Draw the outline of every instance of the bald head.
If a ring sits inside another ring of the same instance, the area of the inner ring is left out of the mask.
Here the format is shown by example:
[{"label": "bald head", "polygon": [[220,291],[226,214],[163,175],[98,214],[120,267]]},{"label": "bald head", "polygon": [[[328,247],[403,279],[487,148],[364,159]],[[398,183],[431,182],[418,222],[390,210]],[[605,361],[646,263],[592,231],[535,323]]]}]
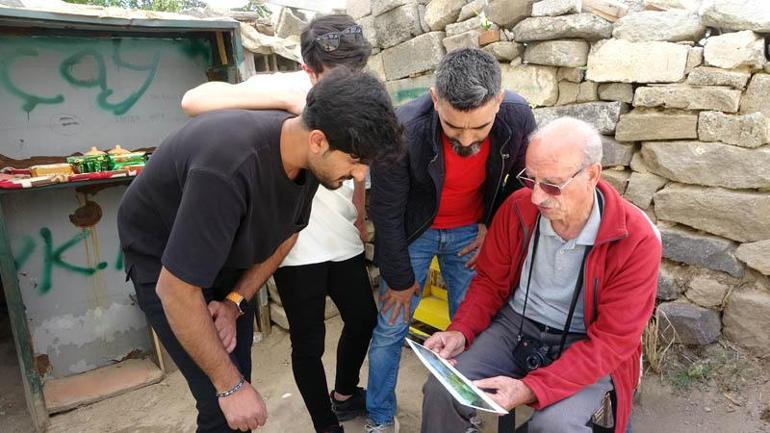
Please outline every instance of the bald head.
[{"label": "bald head", "polygon": [[602,142],[597,130],[586,122],[571,117],[562,117],[551,122],[539,129],[531,136],[526,155],[525,170],[529,183],[522,181],[525,186],[532,189],[531,200],[543,216],[550,221],[555,231],[564,239],[571,239],[577,236],[587,220],[593,206],[595,190],[601,176]]},{"label": "bald head", "polygon": [[530,137],[529,151],[541,158],[551,159],[575,166],[585,166],[602,163],[602,144],[601,137],[595,127],[584,121],[570,117],[560,117],[548,123],[534,132]]}]

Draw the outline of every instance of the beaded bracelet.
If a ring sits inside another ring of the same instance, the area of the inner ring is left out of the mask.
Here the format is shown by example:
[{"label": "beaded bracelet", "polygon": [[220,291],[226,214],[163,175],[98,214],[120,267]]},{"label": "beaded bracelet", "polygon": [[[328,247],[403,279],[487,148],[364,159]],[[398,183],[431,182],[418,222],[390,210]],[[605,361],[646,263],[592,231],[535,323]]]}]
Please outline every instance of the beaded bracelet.
[{"label": "beaded bracelet", "polygon": [[237,384],[236,384],[230,389],[226,391],[219,393],[215,394],[217,398],[222,398],[227,397],[235,393],[239,390],[240,390],[243,385],[245,382],[245,378],[241,377],[241,378]]}]

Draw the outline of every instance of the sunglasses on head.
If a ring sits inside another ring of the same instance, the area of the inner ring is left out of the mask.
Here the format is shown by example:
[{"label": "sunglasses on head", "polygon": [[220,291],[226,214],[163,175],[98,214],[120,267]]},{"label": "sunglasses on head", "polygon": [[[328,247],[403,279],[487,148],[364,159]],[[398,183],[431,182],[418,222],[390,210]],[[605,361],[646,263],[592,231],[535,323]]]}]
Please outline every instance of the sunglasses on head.
[{"label": "sunglasses on head", "polygon": [[339,48],[341,40],[345,40],[349,42],[359,42],[363,41],[363,35],[362,28],[358,25],[353,25],[341,31],[330,32],[320,35],[315,38],[316,43],[326,52],[333,52]]},{"label": "sunglasses on head", "polygon": [[577,171],[566,181],[559,185],[535,180],[524,175],[526,168],[521,171],[516,177],[519,182],[525,187],[530,189],[534,189],[535,185],[539,185],[542,191],[549,195],[556,196],[561,195],[563,189],[579,174],[587,167],[584,166]]}]

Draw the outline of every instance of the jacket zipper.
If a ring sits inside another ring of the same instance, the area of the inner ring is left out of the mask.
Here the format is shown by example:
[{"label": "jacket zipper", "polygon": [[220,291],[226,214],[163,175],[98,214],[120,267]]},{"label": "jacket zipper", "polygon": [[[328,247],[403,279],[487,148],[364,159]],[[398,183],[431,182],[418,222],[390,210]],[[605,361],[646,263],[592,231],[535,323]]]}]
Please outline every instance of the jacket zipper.
[{"label": "jacket zipper", "polygon": [[598,277],[594,277],[593,301],[593,311],[591,323],[595,322],[597,317],[598,301],[598,291],[599,281]]},{"label": "jacket zipper", "polygon": [[[598,291],[599,281],[598,277],[594,277],[594,289],[592,298],[593,310],[592,318],[591,322],[586,323],[586,327],[595,321],[598,313],[597,311],[598,307]],[[617,237],[603,241],[602,244],[611,242],[628,237],[626,236],[617,236]],[[587,256],[585,265],[584,272],[586,272],[588,264],[588,258]],[[590,258],[590,252],[589,255]]]},{"label": "jacket zipper", "polygon": [[[432,215],[411,235],[407,238],[407,242],[410,242],[423,231],[428,224],[434,219],[438,211],[438,206],[436,206],[436,209]],[[436,153],[431,161],[429,161],[429,164],[434,164],[440,154]],[[435,190],[435,184],[434,187]]]},{"label": "jacket zipper", "polygon": [[503,175],[505,167],[505,160],[509,158],[509,154],[503,152],[503,147],[500,148],[501,164],[500,173],[494,194],[493,194],[489,209],[489,213],[487,216],[487,225],[491,224],[491,218],[492,210],[495,204],[496,198],[501,187],[501,184],[503,180]]}]

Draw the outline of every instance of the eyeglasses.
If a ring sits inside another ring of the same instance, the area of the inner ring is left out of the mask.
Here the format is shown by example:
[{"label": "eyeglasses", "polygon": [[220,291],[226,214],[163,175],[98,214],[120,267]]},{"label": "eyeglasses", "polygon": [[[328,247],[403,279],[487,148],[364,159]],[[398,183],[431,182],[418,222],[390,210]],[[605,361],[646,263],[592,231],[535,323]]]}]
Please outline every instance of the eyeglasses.
[{"label": "eyeglasses", "polygon": [[519,182],[525,187],[530,189],[534,189],[535,185],[539,184],[541,189],[548,195],[557,196],[561,195],[563,189],[579,174],[587,167],[584,166],[576,172],[567,180],[560,185],[540,181],[524,176],[526,168],[521,171],[516,177]]},{"label": "eyeglasses", "polygon": [[360,42],[364,40],[362,28],[358,25],[353,25],[341,31],[330,32],[317,36],[315,40],[321,48],[323,50],[327,52],[333,52],[339,48],[341,40],[345,40],[349,42]]}]

